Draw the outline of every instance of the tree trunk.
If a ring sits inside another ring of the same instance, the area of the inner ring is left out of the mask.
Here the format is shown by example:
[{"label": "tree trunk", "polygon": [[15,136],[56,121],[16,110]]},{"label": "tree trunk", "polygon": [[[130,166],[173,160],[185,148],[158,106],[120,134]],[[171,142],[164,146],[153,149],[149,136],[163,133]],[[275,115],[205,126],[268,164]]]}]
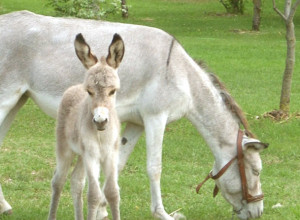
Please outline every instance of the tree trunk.
[{"label": "tree trunk", "polygon": [[122,0],[121,3],[122,17],[124,18],[128,18],[128,14],[129,16],[128,12],[128,8],[126,4],[126,0]]},{"label": "tree trunk", "polygon": [[294,24],[292,20],[286,22],[286,31],[287,51],[286,64],[283,76],[282,86],[280,102],[280,110],[284,111],[284,112],[288,113],[290,109],[290,97],[292,81],[292,77],[294,68],[295,60],[295,41],[296,43],[295,37]]},{"label": "tree trunk", "polygon": [[259,31],[260,27],[260,23],[261,17],[260,12],[261,14],[261,0],[253,0],[253,13],[252,30],[255,31]]},{"label": "tree trunk", "polygon": [[287,18],[290,14],[291,6],[292,2],[291,1],[293,0],[286,0],[285,5],[284,13]]},{"label": "tree trunk", "polygon": [[300,0],[297,0],[293,6],[292,5],[292,0],[285,0],[285,7],[284,14],[279,10],[277,9],[275,4],[275,0],[273,0],[273,7],[276,12],[280,15],[285,22],[286,26],[286,33],[287,49],[286,64],[283,76],[280,103],[280,110],[286,114],[287,115],[288,115],[290,108],[290,97],[292,82],[292,78],[295,62],[295,42],[296,44],[294,25],[293,20],[296,10],[300,3]]}]

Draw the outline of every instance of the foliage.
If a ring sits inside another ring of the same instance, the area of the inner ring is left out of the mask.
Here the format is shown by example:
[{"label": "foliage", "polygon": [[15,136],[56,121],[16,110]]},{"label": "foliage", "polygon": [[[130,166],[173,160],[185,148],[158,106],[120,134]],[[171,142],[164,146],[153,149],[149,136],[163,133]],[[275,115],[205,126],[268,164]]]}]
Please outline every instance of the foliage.
[{"label": "foliage", "polygon": [[245,4],[244,0],[220,0],[220,1],[223,5],[228,13],[239,14],[243,14],[244,12],[244,2]]},{"label": "foliage", "polygon": [[50,5],[53,7],[56,12],[57,17],[58,16],[70,16],[89,19],[100,19],[108,15],[108,14],[112,14],[119,13],[121,10],[121,1],[119,0],[48,0]]}]

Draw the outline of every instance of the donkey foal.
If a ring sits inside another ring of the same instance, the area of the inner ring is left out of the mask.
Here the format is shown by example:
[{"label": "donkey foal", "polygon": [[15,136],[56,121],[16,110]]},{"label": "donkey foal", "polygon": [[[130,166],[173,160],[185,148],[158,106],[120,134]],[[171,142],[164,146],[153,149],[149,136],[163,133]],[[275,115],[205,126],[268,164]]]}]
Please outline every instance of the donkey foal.
[{"label": "donkey foal", "polygon": [[[78,159],[71,176],[71,190],[74,204],[75,214],[75,220],[83,219],[83,210],[82,193],[85,182],[85,175],[88,179],[88,219],[103,219],[107,217],[107,213],[105,208],[107,199],[110,206],[113,218],[117,220],[120,219],[119,203],[120,200],[118,182],[118,162],[120,125],[115,108],[116,92],[120,86],[120,81],[117,73],[117,69],[124,55],[124,45],[123,41],[119,35],[115,34],[109,48],[109,53],[106,58],[102,57],[99,62],[96,56],[92,54],[89,46],[85,41],[82,35],[78,33],[74,43],[77,56],[88,70],[86,73],[83,84],[70,87],[64,94],[59,108],[56,134],[57,138],[56,156],[57,160],[57,167],[52,182],[52,200],[48,219],[56,219],[56,213],[61,192],[67,176],[70,167],[75,155],[78,155]],[[100,164],[106,178],[102,193],[99,185]]]}]

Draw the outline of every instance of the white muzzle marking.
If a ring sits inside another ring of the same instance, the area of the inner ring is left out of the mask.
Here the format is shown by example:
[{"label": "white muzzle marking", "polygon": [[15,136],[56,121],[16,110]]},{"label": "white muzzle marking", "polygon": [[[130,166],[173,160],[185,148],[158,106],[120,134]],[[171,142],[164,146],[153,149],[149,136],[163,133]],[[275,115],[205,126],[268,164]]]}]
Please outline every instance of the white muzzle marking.
[{"label": "white muzzle marking", "polygon": [[105,107],[98,107],[94,109],[94,114],[93,121],[97,123],[101,123],[105,121],[109,121],[109,110]]}]

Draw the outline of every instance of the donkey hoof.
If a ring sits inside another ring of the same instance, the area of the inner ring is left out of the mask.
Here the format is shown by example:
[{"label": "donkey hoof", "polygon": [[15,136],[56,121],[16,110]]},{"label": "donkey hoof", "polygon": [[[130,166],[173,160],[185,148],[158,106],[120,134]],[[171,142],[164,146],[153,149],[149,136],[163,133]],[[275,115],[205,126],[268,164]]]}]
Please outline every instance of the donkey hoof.
[{"label": "donkey hoof", "polygon": [[10,209],[8,210],[3,212],[4,215],[12,215],[13,213],[12,209]]}]

